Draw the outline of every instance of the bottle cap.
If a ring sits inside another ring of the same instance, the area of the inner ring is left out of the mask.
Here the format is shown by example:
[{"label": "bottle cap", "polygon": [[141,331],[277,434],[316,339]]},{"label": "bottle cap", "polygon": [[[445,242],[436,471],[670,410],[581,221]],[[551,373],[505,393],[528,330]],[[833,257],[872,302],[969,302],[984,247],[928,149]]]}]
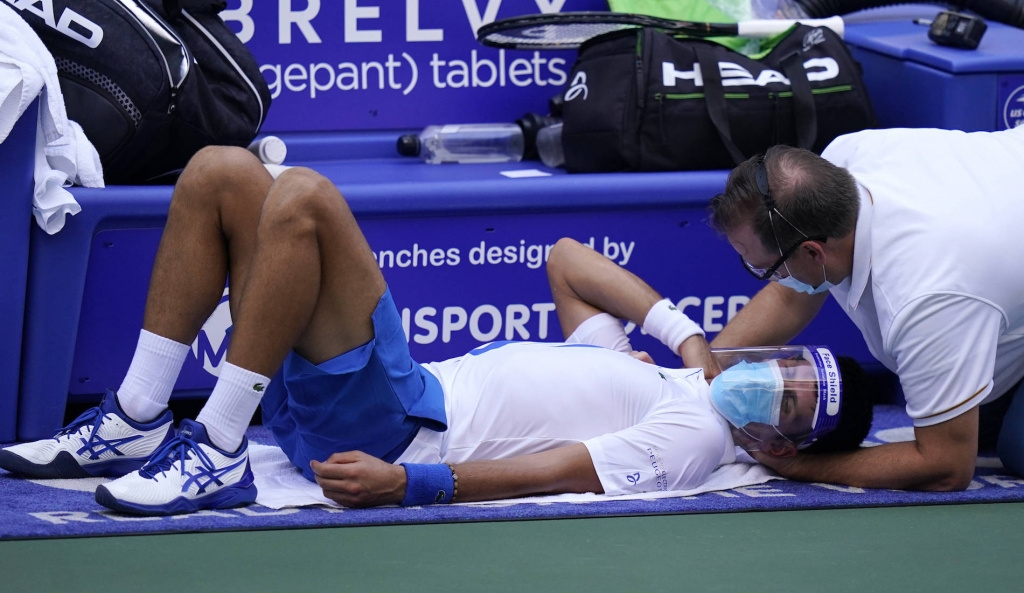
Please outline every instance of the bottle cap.
[{"label": "bottle cap", "polygon": [[267,136],[260,145],[262,159],[264,163],[278,165],[283,163],[287,154],[287,148],[283,140],[275,136]]},{"label": "bottle cap", "polygon": [[287,148],[283,140],[275,136],[267,136],[253,142],[248,146],[248,150],[254,154],[265,164],[270,164],[279,165],[283,163],[287,154]]},{"label": "bottle cap", "polygon": [[397,150],[400,155],[407,156],[419,156],[421,149],[421,144],[418,135],[414,134],[407,134],[399,137],[397,144]]}]

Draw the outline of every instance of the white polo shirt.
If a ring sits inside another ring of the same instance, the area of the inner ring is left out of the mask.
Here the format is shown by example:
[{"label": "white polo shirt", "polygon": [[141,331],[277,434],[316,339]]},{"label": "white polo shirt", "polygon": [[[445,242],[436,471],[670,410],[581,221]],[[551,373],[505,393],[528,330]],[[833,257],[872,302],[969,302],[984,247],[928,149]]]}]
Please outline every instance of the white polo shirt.
[{"label": "white polo shirt", "polygon": [[861,207],[855,233],[853,273],[831,292],[863,334],[872,355],[899,375],[914,426],[929,426],[952,419],[978,405],[998,398],[1024,376],[1024,128],[994,133],[974,133],[929,129],[869,130],[839,137],[824,150],[822,157],[850,171],[860,185]]},{"label": "white polo shirt", "polygon": [[476,460],[496,460],[545,451],[581,442],[587,447],[605,494],[689,490],[703,483],[718,465],[735,461],[735,450],[727,422],[713,408],[702,369],[666,369],[639,361],[622,352],[592,344],[603,341],[601,328],[618,323],[618,333],[622,334],[622,323],[604,314],[586,321],[566,343],[499,342],[480,347],[462,357],[422,366],[437,376],[444,389],[449,430],[439,433],[423,428],[396,463],[458,463]]}]

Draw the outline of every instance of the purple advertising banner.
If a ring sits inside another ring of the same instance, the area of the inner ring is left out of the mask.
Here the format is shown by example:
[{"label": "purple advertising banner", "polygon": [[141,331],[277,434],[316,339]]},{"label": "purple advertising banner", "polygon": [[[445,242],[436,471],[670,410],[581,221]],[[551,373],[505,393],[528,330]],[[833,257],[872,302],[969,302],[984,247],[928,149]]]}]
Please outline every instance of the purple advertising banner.
[{"label": "purple advertising banner", "polygon": [[575,57],[575,51],[544,52],[487,48],[475,40],[475,31],[485,23],[526,14],[609,10],[606,0],[283,0],[260,2],[253,0],[228,0],[228,8],[220,15],[254,54],[271,89],[273,102],[262,132],[334,131],[415,128],[431,124],[513,121],[528,112],[548,113],[548,100],[562,90]]},{"label": "purple advertising banner", "polygon": [[[400,309],[413,358],[425,362],[459,356],[481,344],[498,340],[562,341],[563,337],[550,295],[544,267],[550,249],[559,238],[569,235],[643,278],[706,330],[710,341],[762,285],[743,272],[733,250],[704,223],[702,209],[669,207],[629,210],[612,209],[583,212],[510,213],[363,219],[360,223]],[[108,387],[116,388],[129,364],[142,319],[149,273],[160,235],[160,229],[124,229],[99,232],[94,238],[84,301],[103,304],[82,313],[69,391],[74,395],[96,394]],[[231,321],[225,296],[196,339],[177,385],[178,390],[209,390],[226,354]],[[836,353],[871,360],[858,331],[832,302],[796,342],[830,345]],[[681,361],[660,344],[631,325],[626,327],[634,348],[648,351],[660,365],[679,366]]]}]

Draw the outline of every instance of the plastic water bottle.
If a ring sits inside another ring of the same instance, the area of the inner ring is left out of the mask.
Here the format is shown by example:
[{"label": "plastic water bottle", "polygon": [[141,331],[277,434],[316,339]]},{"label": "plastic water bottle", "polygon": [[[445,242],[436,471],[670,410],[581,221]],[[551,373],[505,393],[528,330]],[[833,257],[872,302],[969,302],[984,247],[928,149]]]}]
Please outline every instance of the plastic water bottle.
[{"label": "plastic water bottle", "polygon": [[517,162],[523,158],[525,142],[523,132],[519,125],[512,123],[486,123],[482,124],[457,124],[426,127],[421,133],[404,135],[399,138],[397,146],[399,153],[405,156],[420,156],[425,162],[433,164],[444,163],[474,163]]},{"label": "plastic water bottle", "polygon": [[546,166],[554,168],[563,166],[565,162],[561,136],[563,123],[559,122],[543,127],[538,131],[536,140],[537,150],[540,159]]},{"label": "plastic water bottle", "polygon": [[267,136],[253,142],[248,146],[248,150],[257,156],[264,164],[279,165],[283,163],[287,154],[287,148],[285,143],[279,138],[275,136]]}]

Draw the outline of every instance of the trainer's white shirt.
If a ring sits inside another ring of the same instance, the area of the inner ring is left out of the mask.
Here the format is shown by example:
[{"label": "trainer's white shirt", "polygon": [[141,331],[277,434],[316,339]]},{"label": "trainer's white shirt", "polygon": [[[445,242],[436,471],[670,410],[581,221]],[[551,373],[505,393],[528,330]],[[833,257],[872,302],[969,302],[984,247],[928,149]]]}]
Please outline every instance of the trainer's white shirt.
[{"label": "trainer's white shirt", "polygon": [[638,361],[627,354],[580,342],[576,333],[572,343],[501,342],[483,346],[462,357],[423,366],[436,375],[444,388],[449,430],[441,433],[423,429],[397,462],[430,463],[504,459],[584,442],[606,494],[612,494],[691,489],[703,483],[718,465],[735,461],[734,446],[727,423],[711,406],[708,387],[701,369],[667,369]]},{"label": "trainer's white shirt", "polygon": [[840,137],[828,146],[821,156],[851,172],[861,186],[861,208],[856,228],[852,275],[830,291],[863,334],[872,355],[900,377],[909,414],[917,427],[945,422],[981,404],[998,398],[1024,376],[1024,128],[988,134],[928,129],[868,130]]}]

